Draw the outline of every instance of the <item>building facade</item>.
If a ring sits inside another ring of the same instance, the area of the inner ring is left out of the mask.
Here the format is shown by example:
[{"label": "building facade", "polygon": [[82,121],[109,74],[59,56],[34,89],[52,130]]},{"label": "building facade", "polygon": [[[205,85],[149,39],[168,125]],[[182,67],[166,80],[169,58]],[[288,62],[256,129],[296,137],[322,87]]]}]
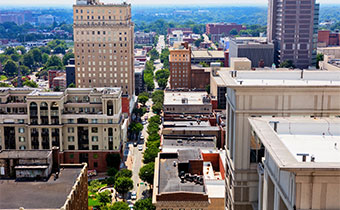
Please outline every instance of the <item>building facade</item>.
[{"label": "building facade", "polygon": [[340,45],[340,33],[338,32],[332,32],[329,30],[320,30],[322,31],[318,31],[318,47],[338,46]]},{"label": "building facade", "polygon": [[169,61],[170,73],[170,85],[171,89],[184,88],[192,87],[191,86],[190,82],[191,72],[191,49],[188,45],[188,43],[183,43],[183,44],[173,47],[175,48],[170,49]]},{"label": "building facade", "polygon": [[103,87],[120,87],[122,90],[122,102],[128,106],[123,106],[123,112],[128,113],[132,109],[133,97],[135,88],[134,87],[134,25],[131,20],[131,5],[126,3],[120,4],[105,4],[98,1],[92,0],[85,1],[79,0],[73,8],[74,20],[74,35],[76,86],[80,88]]},{"label": "building facade", "polygon": [[226,89],[227,105],[226,109],[227,115],[226,148],[227,152],[226,191],[227,208],[231,210],[247,209],[252,210],[253,204],[258,202],[258,180],[257,167],[258,165],[250,155],[251,141],[251,131],[248,119],[250,117],[262,117],[266,116],[275,117],[303,116],[310,117],[321,117],[338,116],[340,111],[340,72],[310,71],[236,71],[219,72],[221,79],[226,83]]},{"label": "building facade", "polygon": [[206,33],[211,35],[211,41],[215,43],[215,42],[219,42],[222,37],[230,36],[230,30],[231,32],[234,28],[238,33],[240,30],[244,30],[247,29],[243,26],[235,23],[209,23],[211,24],[206,24]]},{"label": "building facade", "polygon": [[72,84],[76,85],[75,74],[75,62],[74,58],[72,58],[68,61],[68,65],[66,65],[66,73],[67,87]]},{"label": "building facade", "polygon": [[258,41],[255,39],[252,40],[248,38],[243,40],[239,39],[231,39],[229,43],[229,58],[245,57],[251,60],[252,66],[253,67],[271,67],[274,62],[274,45],[271,43],[264,42]]},{"label": "building facade", "polygon": [[36,89],[20,88],[2,88],[0,95],[1,100],[0,117],[0,135],[1,139],[0,144],[2,149],[32,150],[45,149],[49,149],[54,146],[59,147],[61,152],[61,159],[63,163],[78,163],[87,162],[90,169],[95,169],[103,172],[106,168],[106,155],[112,153],[118,153],[122,150],[126,136],[124,127],[126,123],[122,116],[121,105],[121,92],[120,88],[92,88],[84,89],[70,88],[62,92],[43,92]]},{"label": "building facade", "polygon": [[145,32],[138,31],[136,32],[135,32],[134,36],[134,40],[136,45],[153,45],[155,41],[156,33],[154,32],[145,33]]},{"label": "building facade", "polygon": [[288,60],[292,61],[295,66],[302,69],[316,64],[317,37],[319,9],[319,4],[315,4],[315,0],[298,1],[280,0],[269,0],[268,13],[268,30],[267,28],[268,41],[274,43],[275,51],[274,59],[277,65]]},{"label": "building facade", "polygon": [[251,145],[250,153],[254,160],[258,165],[259,187],[259,199],[257,207],[264,210],[313,209],[339,209],[340,206],[339,195],[340,182],[339,184],[340,167],[338,147],[340,134],[340,121],[336,118],[303,118],[299,117],[279,118],[267,117],[269,118],[250,118],[251,132]]}]

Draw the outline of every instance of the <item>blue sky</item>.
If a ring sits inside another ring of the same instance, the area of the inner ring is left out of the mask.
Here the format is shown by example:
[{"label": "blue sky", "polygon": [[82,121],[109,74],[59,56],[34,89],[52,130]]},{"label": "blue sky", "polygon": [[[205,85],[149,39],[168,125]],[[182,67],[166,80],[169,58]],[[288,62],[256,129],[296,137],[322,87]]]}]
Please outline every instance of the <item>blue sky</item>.
[{"label": "blue sky", "polygon": [[[257,6],[262,6],[267,4],[268,0],[211,0],[156,0],[127,0],[131,3],[137,5],[145,5],[156,4],[169,5],[171,1],[172,5],[176,4],[189,5],[196,4],[194,5],[202,4],[209,5],[213,4],[236,5],[244,6],[249,5]],[[0,0],[0,7],[6,5],[6,6],[11,5],[24,5],[35,6],[44,5],[46,6],[61,5],[65,6],[74,4],[75,0],[35,0],[31,1],[25,0]],[[324,4],[340,4],[340,0],[318,0],[319,3]],[[122,0],[100,0],[108,3],[118,3],[122,2]]]}]

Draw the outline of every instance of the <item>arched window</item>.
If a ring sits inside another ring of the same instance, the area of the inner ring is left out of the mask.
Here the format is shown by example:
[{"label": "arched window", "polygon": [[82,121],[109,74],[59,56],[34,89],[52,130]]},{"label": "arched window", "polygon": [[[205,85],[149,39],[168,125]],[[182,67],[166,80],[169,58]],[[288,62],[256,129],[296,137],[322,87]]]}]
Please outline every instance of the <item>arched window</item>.
[{"label": "arched window", "polygon": [[35,102],[31,102],[30,105],[30,116],[33,117],[37,117],[37,116],[38,112],[37,114],[38,107],[36,103]]},{"label": "arched window", "polygon": [[110,99],[107,103],[107,115],[109,116],[113,116],[113,112],[114,114],[113,109],[113,101],[111,100]]}]

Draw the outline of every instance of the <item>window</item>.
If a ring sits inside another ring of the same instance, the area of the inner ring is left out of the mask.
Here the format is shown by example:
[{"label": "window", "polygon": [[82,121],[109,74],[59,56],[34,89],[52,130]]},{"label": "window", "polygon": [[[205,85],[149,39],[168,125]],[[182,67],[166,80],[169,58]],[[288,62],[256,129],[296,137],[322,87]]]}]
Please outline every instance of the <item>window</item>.
[{"label": "window", "polygon": [[109,124],[113,124],[113,120],[111,119],[109,119],[108,122]]},{"label": "window", "polygon": [[91,132],[94,133],[98,133],[98,128],[96,127],[92,127]]},{"label": "window", "polygon": [[[75,150],[75,146],[73,145],[69,145],[68,148],[68,150]],[[70,157],[71,159],[71,154]],[[72,158],[73,158],[73,157],[72,156]]]},{"label": "window", "polygon": [[[98,159],[98,154],[93,154],[93,158],[96,159]],[[95,146],[94,144],[93,146]],[[98,146],[97,145],[97,147],[98,147]]]},{"label": "window", "polygon": [[74,128],[73,127],[69,127],[68,129],[68,133],[74,133]]},{"label": "window", "polygon": [[74,158],[74,154],[70,154],[69,158],[70,156],[70,159],[72,159]]},{"label": "window", "polygon": [[19,119],[18,122],[20,124],[24,124],[25,122],[25,120],[23,119]]},{"label": "window", "polygon": [[96,119],[92,119],[92,124],[97,124],[98,122],[98,120]]},{"label": "window", "polygon": [[18,131],[20,133],[25,133],[25,128],[19,128]]},{"label": "window", "polygon": [[68,119],[68,123],[71,124],[75,123],[74,122],[74,119]]},{"label": "window", "polygon": [[21,142],[25,142],[25,137],[19,137],[19,141]]},{"label": "window", "polygon": [[92,142],[98,142],[98,136],[92,136]]},{"label": "window", "polygon": [[23,145],[18,148],[21,150],[25,150],[26,148],[27,147]]},{"label": "window", "polygon": [[94,162],[94,168],[97,168],[98,167],[98,163],[96,162]]},{"label": "window", "polygon": [[74,136],[68,136],[68,142],[74,142]]}]

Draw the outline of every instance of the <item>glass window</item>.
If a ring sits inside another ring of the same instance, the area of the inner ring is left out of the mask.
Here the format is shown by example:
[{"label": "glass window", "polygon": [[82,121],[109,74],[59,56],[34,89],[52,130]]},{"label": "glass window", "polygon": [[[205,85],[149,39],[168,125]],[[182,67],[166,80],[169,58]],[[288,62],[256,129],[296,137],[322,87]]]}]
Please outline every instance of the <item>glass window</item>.
[{"label": "glass window", "polygon": [[27,147],[23,145],[18,148],[21,150],[25,150],[26,148]]},{"label": "glass window", "polygon": [[19,119],[18,122],[20,124],[24,124],[25,122],[25,120],[23,119]]},{"label": "glass window", "polygon": [[92,130],[91,128],[92,133],[98,133],[98,128],[96,127],[92,127]]},{"label": "glass window", "polygon": [[22,127],[18,129],[19,133],[25,133],[25,128]]},{"label": "glass window", "polygon": [[25,142],[25,137],[19,137],[19,141],[21,142]]},{"label": "glass window", "polygon": [[98,136],[92,136],[92,142],[98,142]]},{"label": "glass window", "polygon": [[68,119],[68,123],[71,124],[75,123],[74,122],[74,119]]},{"label": "glass window", "polygon": [[68,133],[74,133],[74,128],[73,127],[69,127],[68,129]]},{"label": "glass window", "polygon": [[98,120],[96,119],[92,119],[92,123],[95,124],[99,123],[98,122]]},{"label": "glass window", "polygon": [[68,142],[74,142],[74,136],[68,136]]}]

